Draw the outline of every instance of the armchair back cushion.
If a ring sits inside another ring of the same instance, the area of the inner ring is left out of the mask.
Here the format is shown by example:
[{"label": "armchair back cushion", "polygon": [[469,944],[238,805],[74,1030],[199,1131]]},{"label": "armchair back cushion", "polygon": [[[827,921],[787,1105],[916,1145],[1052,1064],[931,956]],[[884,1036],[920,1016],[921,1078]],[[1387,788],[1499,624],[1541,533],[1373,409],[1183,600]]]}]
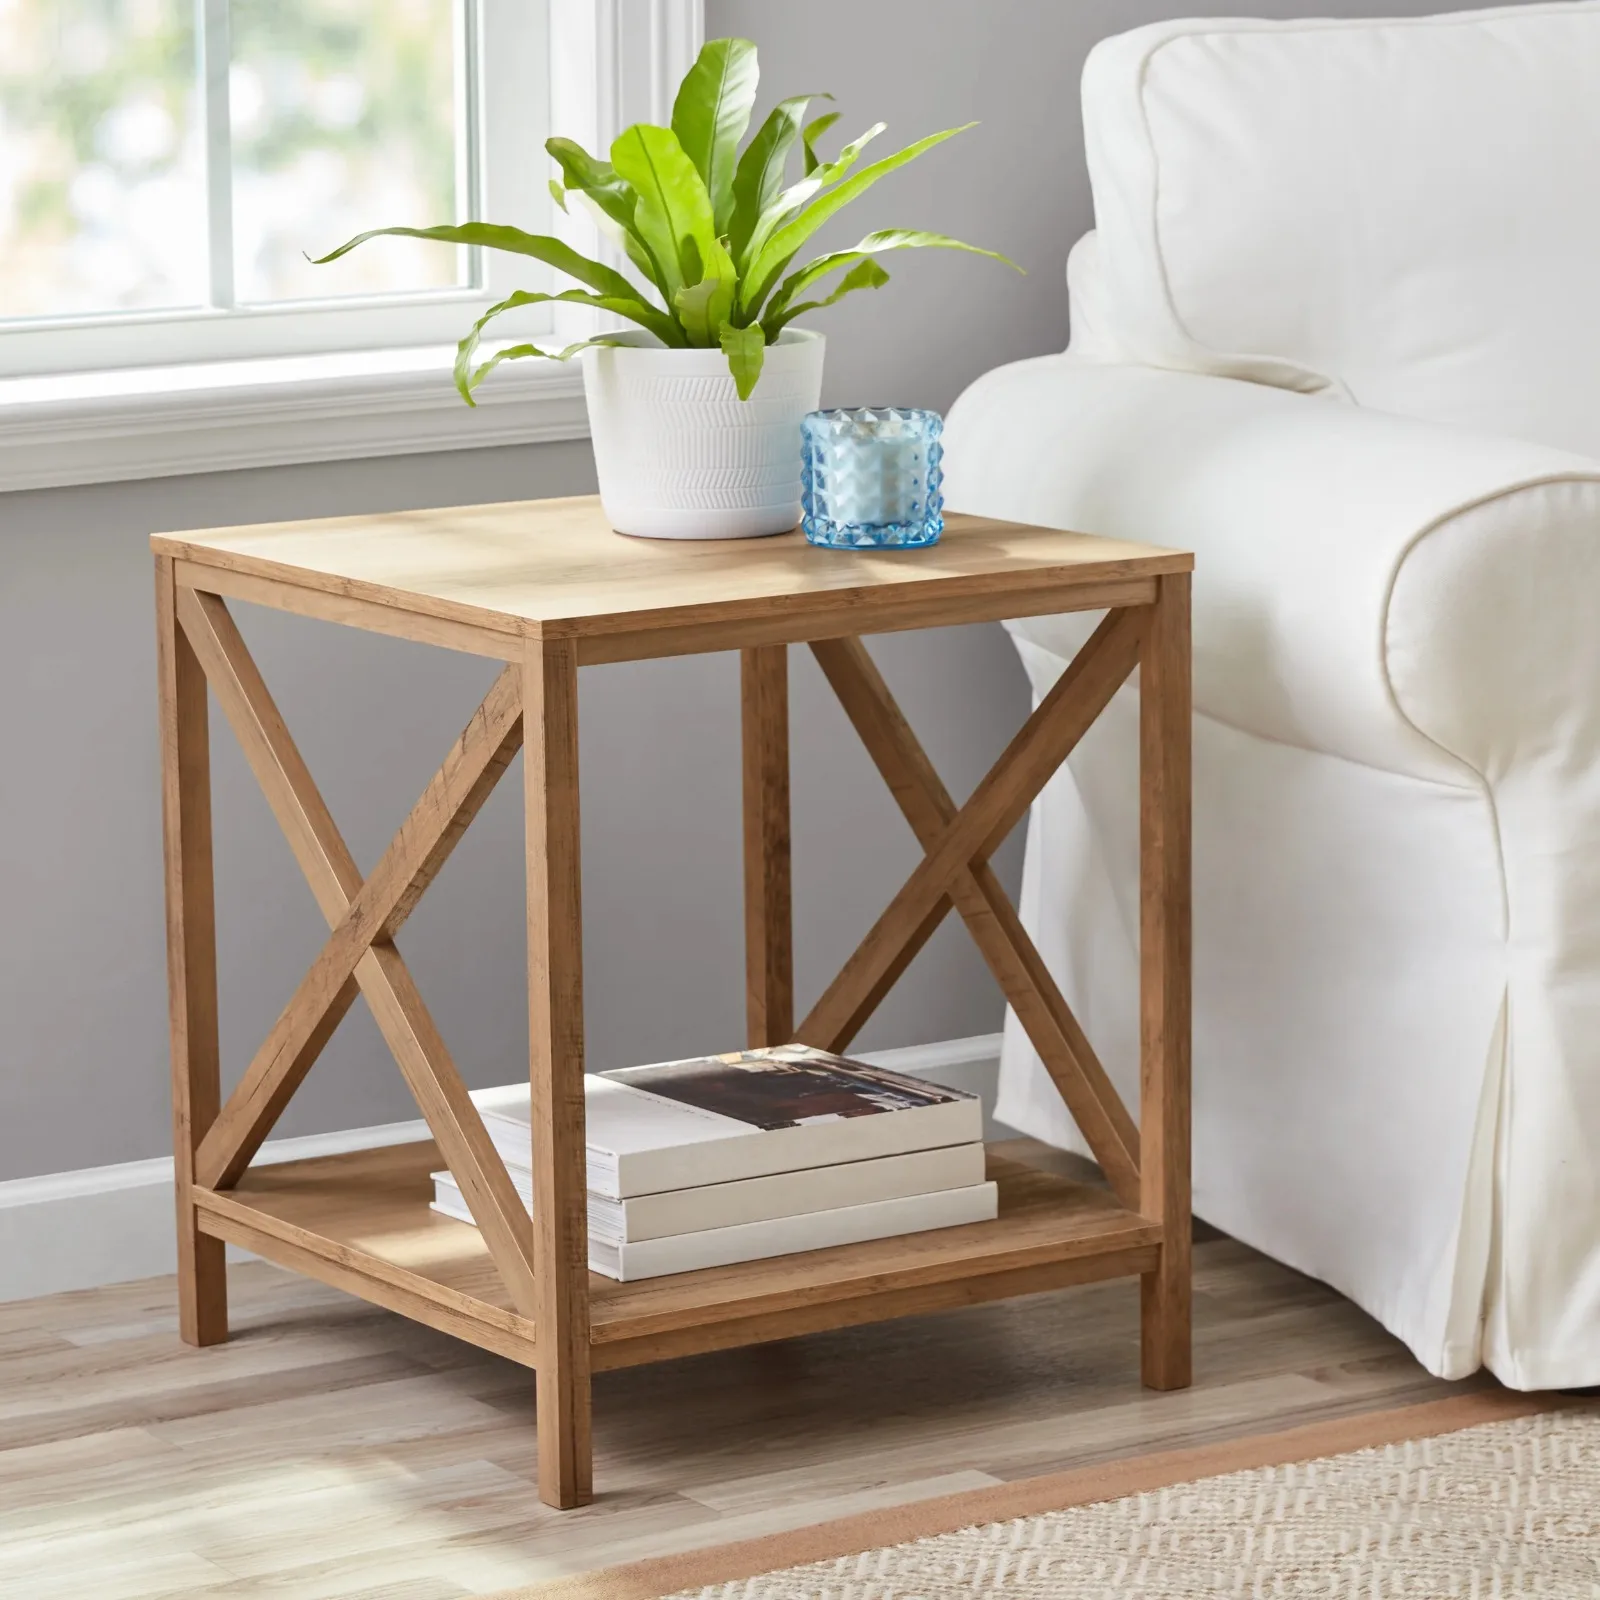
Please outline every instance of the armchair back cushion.
[{"label": "armchair back cushion", "polygon": [[1104,41],[1086,63],[1083,99],[1097,226],[1089,260],[1074,264],[1091,282],[1097,349],[1123,360],[1334,393],[1359,404],[1600,455],[1600,2],[1563,0],[1427,18],[1377,21],[1188,21],[1156,24]]}]

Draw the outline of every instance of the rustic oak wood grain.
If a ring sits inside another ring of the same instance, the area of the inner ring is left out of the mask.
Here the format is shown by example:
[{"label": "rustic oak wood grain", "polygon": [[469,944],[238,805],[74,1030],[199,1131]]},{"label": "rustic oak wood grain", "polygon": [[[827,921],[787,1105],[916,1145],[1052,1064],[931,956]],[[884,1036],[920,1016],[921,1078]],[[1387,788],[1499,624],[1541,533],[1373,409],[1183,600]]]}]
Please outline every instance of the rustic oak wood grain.
[{"label": "rustic oak wood grain", "polygon": [[[903,585],[864,606],[859,595],[847,592],[839,599],[812,598],[803,608],[750,608],[734,619],[712,619],[700,607],[693,613],[699,620],[669,623],[652,620],[582,635],[578,641],[580,666],[851,636],[863,630],[881,632],[999,620],[1010,616],[1152,604],[1156,593],[1155,578],[1113,577],[1065,582],[1037,581],[1021,595],[1009,587],[981,587],[954,594],[949,586]],[[332,585],[325,575],[312,582],[296,581],[296,569],[286,567],[267,577],[232,566],[182,559],[175,563],[180,585],[329,622],[505,661],[521,661],[523,637],[540,633],[541,625],[518,617],[484,612],[477,623],[460,620],[471,613],[465,607],[444,616],[405,608],[393,594],[379,600],[363,596],[386,591],[352,583]],[[229,562],[241,559],[223,551],[215,560]]]},{"label": "rustic oak wood grain", "polygon": [[[679,1335],[675,1349],[714,1348],[717,1328],[765,1319],[763,1338],[787,1337],[785,1316],[810,1330],[898,1315],[881,1297],[891,1292],[929,1291],[918,1310],[983,1300],[989,1280],[1027,1273],[1042,1288],[1092,1275],[1071,1266],[1108,1256],[1135,1255],[1149,1263],[1162,1234],[1159,1225],[1126,1210],[1106,1190],[991,1153],[989,1175],[1001,1188],[998,1220],[624,1284],[584,1272],[596,1364],[617,1365],[652,1358],[631,1347],[660,1349]],[[480,1231],[430,1210],[431,1172],[440,1166],[441,1152],[428,1142],[249,1169],[232,1192],[200,1192],[209,1228],[215,1218],[285,1242],[326,1262],[304,1270],[359,1293],[360,1274],[481,1321],[496,1332],[534,1338],[538,1320],[518,1316]]]},{"label": "rustic oak wood grain", "polygon": [[[531,1313],[536,1298],[530,1221],[403,960],[391,940],[375,939],[356,964],[355,979],[421,1110],[461,1186],[464,1199],[482,1228],[519,1307]],[[224,603],[218,597],[184,589],[179,595],[178,618],[331,927],[338,926],[363,886],[358,869]],[[349,984],[329,1007],[324,1028],[335,1024]]]},{"label": "rustic oak wood grain", "polygon": [[1190,1007],[1191,979],[1190,790],[1191,785],[1190,580],[1186,573],[1163,576],[1160,596],[1152,613],[1140,668],[1140,875],[1142,1214],[1162,1224],[1163,1238],[1158,1267],[1142,1276],[1142,1374],[1146,1385],[1158,1389],[1183,1388],[1191,1382],[1190,1139]]},{"label": "rustic oak wood grain", "polygon": [[[1150,605],[1155,599],[1155,578],[1115,578],[1086,583],[1055,583],[1020,591],[1010,587],[983,587],[969,593],[903,583],[866,601],[851,595],[845,602],[812,600],[803,609],[776,607],[721,621],[708,612],[697,621],[631,626],[626,630],[586,633],[577,639],[581,666],[783,644],[803,644],[812,640],[996,621],[1014,616]],[[552,625],[529,623],[527,628],[543,632]]]},{"label": "rustic oak wood grain", "polygon": [[209,1187],[229,1187],[256,1154],[349,1006],[357,965],[376,940],[392,940],[487,798],[521,744],[521,673],[509,667],[497,680],[367,880],[357,892],[201,1144],[196,1162],[199,1181]]},{"label": "rustic oak wood grain", "polygon": [[210,685],[329,925],[335,926],[362,885],[362,877],[225,603],[214,595],[183,589],[178,593],[178,616],[186,638],[200,660]]},{"label": "rustic oak wood grain", "polygon": [[[305,1228],[250,1205],[233,1192],[201,1191],[198,1206],[202,1229],[210,1238],[234,1244],[267,1260],[531,1368],[537,1364],[535,1324],[498,1304],[458,1291],[434,1275],[419,1273],[370,1250],[343,1244],[325,1232]],[[505,1299],[494,1265],[484,1249],[480,1275],[483,1286]]]},{"label": "rustic oak wood grain", "polygon": [[743,650],[741,657],[741,709],[747,1040],[752,1048],[787,1043],[794,1035],[787,646],[779,645]]},{"label": "rustic oak wood grain", "polygon": [[[1031,593],[1122,580],[1144,583],[1163,572],[1189,570],[1193,558],[1182,552],[950,513],[941,543],[922,551],[818,550],[796,533],[758,540],[662,541],[621,537],[606,525],[597,496],[441,509],[156,536],[156,552],[303,590],[310,589],[466,626],[586,639],[699,626],[719,627],[786,616],[798,621],[810,613],[857,612],[849,633],[873,632],[872,613],[890,613],[913,597],[957,613],[963,601],[999,596],[1005,608],[989,616],[1032,613]],[[1046,598],[1042,610],[1060,609],[1065,594]],[[739,647],[731,640],[699,648]]]},{"label": "rustic oak wood grain", "polygon": [[[524,646],[524,626],[510,621],[475,624],[427,614],[333,590],[292,584],[277,578],[262,577],[221,565],[179,559],[174,566],[180,586],[333,623],[520,665]],[[1153,584],[1145,602],[1153,598]]]},{"label": "rustic oak wood grain", "polygon": [[211,1345],[228,1338],[227,1291],[222,1244],[202,1233],[194,1203],[197,1152],[219,1113],[220,1085],[208,702],[204,672],[176,622],[176,586],[170,559],[155,563],[169,1013],[181,1337],[192,1345]]},{"label": "rustic oak wood grain", "polygon": [[828,1050],[843,1050],[938,924],[949,904],[948,887],[964,869],[989,859],[1137,662],[1143,622],[1139,609],[1110,612],[937,840],[797,1030],[800,1039]]},{"label": "rustic oak wood grain", "polygon": [[576,650],[569,640],[530,644],[523,674],[526,735],[525,777],[532,1150],[535,1244],[539,1477],[540,1496],[549,1505],[565,1508],[585,1503],[592,1497],[589,1276],[588,1272],[577,674]]},{"label": "rustic oak wood grain", "polygon": [[1152,1271],[1160,1255],[1156,1243],[1144,1243],[1111,1249],[1101,1237],[1092,1251],[962,1278],[942,1278],[878,1287],[870,1297],[800,1301],[781,1310],[761,1312],[652,1333],[637,1333],[624,1340],[595,1345],[594,1370],[603,1371],[900,1318],[967,1307]]},{"label": "rustic oak wood grain", "polygon": [[[959,871],[948,892],[1120,1199],[1132,1210],[1141,1204],[1138,1133],[1134,1123],[990,867],[982,862]],[[934,846],[956,816],[957,808],[860,639],[814,642],[815,657],[924,849]]]}]

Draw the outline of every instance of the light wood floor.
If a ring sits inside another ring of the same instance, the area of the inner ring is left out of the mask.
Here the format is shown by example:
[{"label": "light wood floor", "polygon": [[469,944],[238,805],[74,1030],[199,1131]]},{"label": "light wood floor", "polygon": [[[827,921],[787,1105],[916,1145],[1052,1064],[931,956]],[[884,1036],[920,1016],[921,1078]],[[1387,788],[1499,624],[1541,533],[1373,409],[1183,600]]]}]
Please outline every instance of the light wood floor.
[{"label": "light wood floor", "polygon": [[7,1600],[246,1600],[455,1600],[566,1572],[740,1538],[971,1486],[1461,1391],[1427,1376],[1395,1340],[1330,1291],[1214,1235],[1197,1245],[1196,1387],[1159,1396],[1138,1386],[1137,1285],[1129,1281],[601,1375],[596,1382],[597,1503],[578,1512],[549,1512],[533,1497],[533,1376],[521,1368],[259,1262],[231,1270],[235,1339],[200,1352],[177,1342],[170,1279],[0,1306],[0,1595]]}]

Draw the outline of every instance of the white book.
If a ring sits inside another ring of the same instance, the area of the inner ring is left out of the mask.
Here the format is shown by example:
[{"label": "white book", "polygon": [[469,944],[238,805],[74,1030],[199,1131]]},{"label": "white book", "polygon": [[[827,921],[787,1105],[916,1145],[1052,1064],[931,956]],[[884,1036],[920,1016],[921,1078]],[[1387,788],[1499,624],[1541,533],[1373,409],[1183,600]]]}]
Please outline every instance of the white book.
[{"label": "white book", "polygon": [[[622,1281],[631,1281],[990,1220],[997,1215],[997,1187],[992,1181],[978,1185],[736,1225],[637,1242],[613,1242],[590,1236],[589,1270]],[[456,1190],[454,1200],[436,1193],[432,1208],[470,1223],[470,1215]]]},{"label": "white book", "polygon": [[[981,1141],[982,1103],[973,1095],[796,1044],[586,1075],[587,1188],[614,1200]],[[531,1158],[529,1089],[521,1084],[474,1094],[492,1140],[507,1164],[527,1166]]]},{"label": "white book", "polygon": [[[589,1193],[587,1207],[589,1235],[616,1245],[978,1185],[984,1181],[986,1166],[984,1146],[967,1144],[822,1168],[809,1169],[620,1200]],[[432,1174],[441,1207],[453,1215],[465,1206],[451,1173]],[[508,1171],[525,1206],[532,1211],[532,1175],[529,1168],[508,1164]]]}]

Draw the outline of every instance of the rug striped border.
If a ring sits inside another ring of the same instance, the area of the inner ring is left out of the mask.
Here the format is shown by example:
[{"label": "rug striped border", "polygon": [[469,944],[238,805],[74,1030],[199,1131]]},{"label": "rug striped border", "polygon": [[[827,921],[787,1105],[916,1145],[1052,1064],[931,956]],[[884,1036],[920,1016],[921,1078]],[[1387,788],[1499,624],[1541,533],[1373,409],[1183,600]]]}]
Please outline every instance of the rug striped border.
[{"label": "rug striped border", "polygon": [[726,1545],[658,1557],[503,1592],[492,1600],[646,1600],[943,1534],[982,1523],[999,1522],[1147,1492],[1198,1479],[1339,1455],[1556,1409],[1581,1402],[1564,1395],[1490,1389],[1404,1407],[1331,1419],[1284,1431],[1123,1459],[880,1509]]}]

